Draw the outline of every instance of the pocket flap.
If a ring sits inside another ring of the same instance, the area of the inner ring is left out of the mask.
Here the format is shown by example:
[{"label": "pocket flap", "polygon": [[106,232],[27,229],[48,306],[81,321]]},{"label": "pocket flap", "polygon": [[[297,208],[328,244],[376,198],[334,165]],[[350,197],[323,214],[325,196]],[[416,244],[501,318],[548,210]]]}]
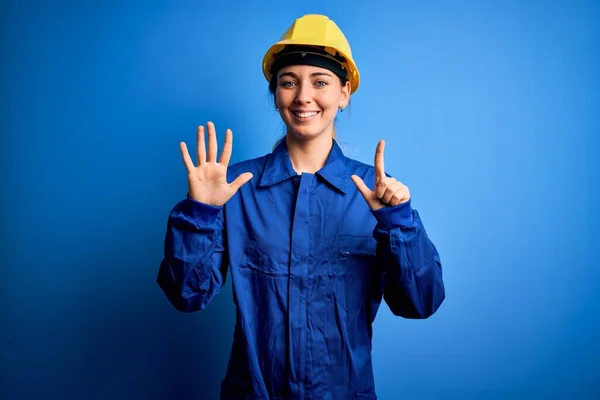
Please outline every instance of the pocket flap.
[{"label": "pocket flap", "polygon": [[374,238],[370,235],[339,235],[339,250],[342,255],[376,255],[376,247],[377,243]]}]

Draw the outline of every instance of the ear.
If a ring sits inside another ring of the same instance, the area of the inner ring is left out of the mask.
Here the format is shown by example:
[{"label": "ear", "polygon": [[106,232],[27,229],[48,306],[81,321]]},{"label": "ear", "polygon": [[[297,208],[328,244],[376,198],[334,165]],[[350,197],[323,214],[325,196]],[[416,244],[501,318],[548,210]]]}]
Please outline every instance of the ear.
[{"label": "ear", "polygon": [[341,95],[339,107],[341,109],[345,108],[349,101],[350,97],[351,85],[349,81],[346,81],[345,85],[342,86],[341,91]]}]

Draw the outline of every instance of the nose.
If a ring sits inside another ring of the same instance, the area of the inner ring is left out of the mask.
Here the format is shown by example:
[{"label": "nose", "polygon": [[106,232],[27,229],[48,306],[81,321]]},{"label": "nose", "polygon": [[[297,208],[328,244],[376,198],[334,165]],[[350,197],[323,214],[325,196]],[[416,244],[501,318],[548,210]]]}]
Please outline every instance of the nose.
[{"label": "nose", "polygon": [[298,86],[297,93],[295,101],[299,104],[308,104],[312,102],[313,96],[313,89],[311,84],[306,82],[301,82]]}]

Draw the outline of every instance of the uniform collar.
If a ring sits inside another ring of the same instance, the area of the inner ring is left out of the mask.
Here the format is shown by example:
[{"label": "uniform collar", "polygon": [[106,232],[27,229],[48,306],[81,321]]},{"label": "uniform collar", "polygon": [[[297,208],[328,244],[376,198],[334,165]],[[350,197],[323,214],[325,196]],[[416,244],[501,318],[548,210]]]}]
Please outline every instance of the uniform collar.
[{"label": "uniform collar", "polygon": [[[280,182],[297,175],[296,171],[293,169],[289,155],[285,137],[275,148],[268,157],[261,177],[260,186],[269,186]],[[350,176],[346,167],[344,154],[335,139],[332,139],[332,147],[325,164],[316,174],[320,176],[335,188],[343,193],[345,193]]]}]

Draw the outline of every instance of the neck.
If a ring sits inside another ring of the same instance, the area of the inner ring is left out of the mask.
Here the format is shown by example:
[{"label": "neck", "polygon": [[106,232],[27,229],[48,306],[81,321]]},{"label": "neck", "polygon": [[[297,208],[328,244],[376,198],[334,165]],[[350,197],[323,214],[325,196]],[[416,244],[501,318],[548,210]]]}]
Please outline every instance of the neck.
[{"label": "neck", "polygon": [[299,174],[304,172],[313,174],[320,170],[324,165],[331,150],[332,146],[332,136],[325,134],[309,140],[299,140],[291,135],[287,135],[286,140],[288,151],[293,168]]}]

